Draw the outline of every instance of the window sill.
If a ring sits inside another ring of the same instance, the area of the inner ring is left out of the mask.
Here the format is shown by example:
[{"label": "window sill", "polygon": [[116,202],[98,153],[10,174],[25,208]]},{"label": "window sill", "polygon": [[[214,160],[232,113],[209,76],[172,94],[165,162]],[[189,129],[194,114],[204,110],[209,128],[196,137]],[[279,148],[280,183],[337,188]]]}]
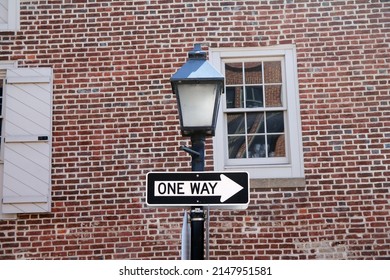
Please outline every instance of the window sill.
[{"label": "window sill", "polygon": [[16,220],[17,218],[17,214],[4,214],[0,213],[0,221],[3,220]]},{"label": "window sill", "polygon": [[250,182],[250,189],[273,189],[278,188],[282,189],[287,188],[303,188],[306,186],[305,182],[305,178],[278,178],[274,179],[251,179]]}]

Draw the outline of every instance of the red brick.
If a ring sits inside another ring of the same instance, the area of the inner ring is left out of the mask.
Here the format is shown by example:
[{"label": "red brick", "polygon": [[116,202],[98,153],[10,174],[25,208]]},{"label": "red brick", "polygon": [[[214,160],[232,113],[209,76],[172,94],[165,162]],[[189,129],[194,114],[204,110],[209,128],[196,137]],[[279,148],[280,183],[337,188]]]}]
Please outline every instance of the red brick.
[{"label": "red brick", "polygon": [[[241,211],[211,211],[211,259],[316,259],[316,253],[297,249],[297,245],[317,245],[319,240],[348,240],[348,258],[370,259],[389,256],[389,239],[385,233],[389,228],[388,190],[389,148],[388,93],[390,73],[389,62],[387,4],[383,1],[308,1],[203,1],[183,3],[175,1],[100,1],[90,3],[75,0],[65,4],[60,1],[23,1],[21,5],[21,30],[17,32],[0,32],[1,60],[17,60],[20,66],[49,66],[54,69],[53,168],[52,186],[53,213],[19,215],[16,221],[9,220],[0,222],[0,259],[33,258],[76,259],[179,259],[182,209],[166,210],[146,208],[144,204],[145,176],[148,171],[159,170],[167,171],[190,170],[189,156],[178,148],[189,141],[180,136],[175,99],[171,92],[169,78],[181,66],[194,42],[204,42],[210,47],[257,47],[296,43],[306,181],[306,188],[287,190],[283,188],[252,190],[249,209]],[[212,141],[207,144],[207,170],[213,170]],[[20,247],[25,253],[19,255]]]}]

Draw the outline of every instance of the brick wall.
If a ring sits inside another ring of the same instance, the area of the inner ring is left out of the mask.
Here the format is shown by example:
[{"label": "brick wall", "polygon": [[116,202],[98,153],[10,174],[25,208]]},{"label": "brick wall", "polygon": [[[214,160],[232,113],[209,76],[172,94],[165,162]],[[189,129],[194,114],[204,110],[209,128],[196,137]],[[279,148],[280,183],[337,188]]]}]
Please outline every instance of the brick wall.
[{"label": "brick wall", "polygon": [[[21,1],[21,31],[0,33],[1,60],[17,60],[20,66],[51,66],[54,70],[52,213],[19,215],[17,219],[0,221],[0,259],[176,259],[180,257],[180,241],[182,210],[144,208],[145,176],[150,171],[190,171],[189,156],[177,148],[189,141],[179,135],[176,103],[169,84],[170,77],[186,60],[187,53],[195,43],[204,43],[210,47],[248,47],[296,44],[297,50],[306,183],[306,188],[252,189],[250,207],[244,211],[210,211],[210,259],[390,259],[389,169],[390,165],[390,2],[386,0],[359,0],[191,1],[187,0],[113,1]],[[212,169],[212,143],[207,141],[207,168]]]}]

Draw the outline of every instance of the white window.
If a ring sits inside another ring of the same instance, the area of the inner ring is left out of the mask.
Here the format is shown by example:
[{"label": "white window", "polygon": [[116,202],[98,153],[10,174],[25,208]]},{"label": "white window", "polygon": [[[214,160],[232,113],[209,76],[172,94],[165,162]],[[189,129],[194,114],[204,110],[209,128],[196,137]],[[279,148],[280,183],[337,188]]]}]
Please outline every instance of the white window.
[{"label": "white window", "polygon": [[20,1],[18,0],[0,0],[0,32],[3,31],[15,31],[19,30],[20,24]]},{"label": "white window", "polygon": [[297,74],[295,46],[290,45],[268,48],[234,48],[210,49],[210,62],[225,75],[225,90],[221,103],[216,133],[214,140],[214,154],[215,170],[244,170],[249,172],[252,179],[257,178],[303,178],[303,162]]},{"label": "white window", "polygon": [[46,212],[50,211],[51,201],[51,138],[52,116],[52,70],[48,68],[8,68],[6,73],[2,89],[2,123],[0,173],[1,207],[0,216],[4,214]]}]

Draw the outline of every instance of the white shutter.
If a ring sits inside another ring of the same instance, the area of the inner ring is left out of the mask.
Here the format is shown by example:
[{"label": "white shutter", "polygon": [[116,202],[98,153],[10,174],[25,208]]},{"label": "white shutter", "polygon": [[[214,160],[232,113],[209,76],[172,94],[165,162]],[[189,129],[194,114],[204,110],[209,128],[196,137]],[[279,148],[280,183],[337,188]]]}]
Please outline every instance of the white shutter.
[{"label": "white shutter", "polygon": [[20,68],[18,69],[8,69],[5,86],[5,98],[3,107],[4,119],[4,163],[2,212],[7,213],[20,213],[45,212],[50,211],[51,199],[51,137],[52,115],[52,70],[48,68]]},{"label": "white shutter", "polygon": [[[0,61],[0,81],[1,81],[5,80],[6,76],[6,70],[8,69],[12,69],[17,68],[17,62],[11,61]],[[0,84],[1,87],[4,84]]]},{"label": "white shutter", "polygon": [[8,0],[0,0],[0,30],[7,30],[8,28]]},{"label": "white shutter", "polygon": [[0,0],[0,31],[16,31],[19,29],[20,23],[20,1],[18,0]]}]

